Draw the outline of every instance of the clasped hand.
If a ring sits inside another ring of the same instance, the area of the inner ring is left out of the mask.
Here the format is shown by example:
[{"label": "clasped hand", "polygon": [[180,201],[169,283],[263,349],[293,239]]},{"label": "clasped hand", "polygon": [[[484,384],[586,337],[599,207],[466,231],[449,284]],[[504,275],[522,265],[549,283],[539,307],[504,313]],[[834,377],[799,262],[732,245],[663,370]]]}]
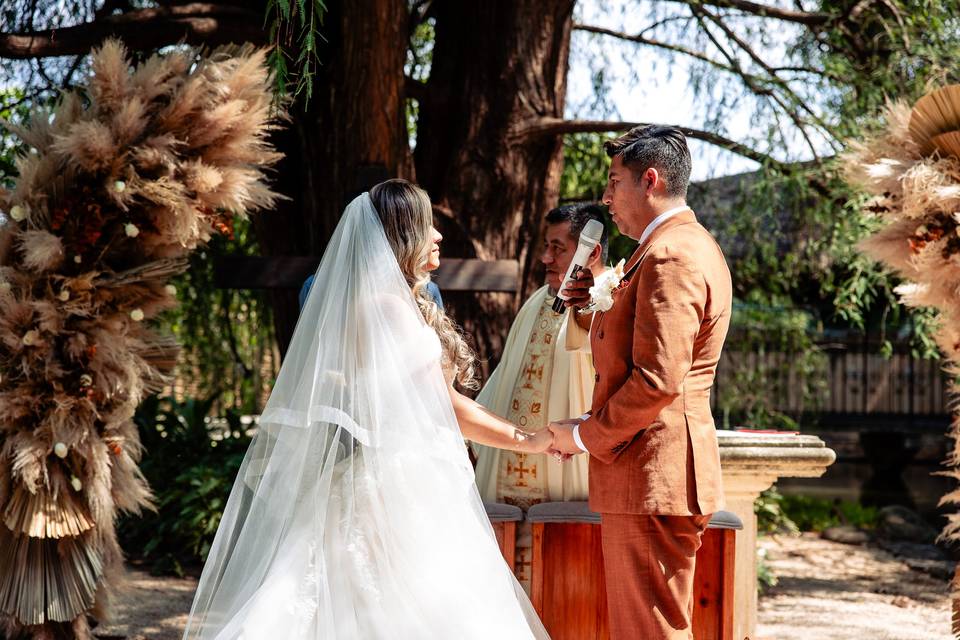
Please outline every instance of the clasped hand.
[{"label": "clasped hand", "polygon": [[548,427],[528,436],[520,444],[519,450],[524,453],[549,453],[562,461],[582,452],[573,437],[573,429],[581,420],[577,418],[560,421],[551,422]]}]

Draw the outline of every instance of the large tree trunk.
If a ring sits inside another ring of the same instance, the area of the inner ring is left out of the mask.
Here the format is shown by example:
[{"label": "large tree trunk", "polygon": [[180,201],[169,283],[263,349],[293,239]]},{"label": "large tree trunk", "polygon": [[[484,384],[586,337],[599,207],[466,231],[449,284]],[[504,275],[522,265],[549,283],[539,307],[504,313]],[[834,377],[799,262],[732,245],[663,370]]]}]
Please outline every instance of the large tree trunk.
[{"label": "large tree trunk", "polygon": [[[522,270],[522,299],[543,281],[538,259],[543,215],[557,203],[562,162],[561,136],[530,135],[528,127],[544,118],[563,117],[573,0],[517,0],[510,2],[444,2],[435,4],[436,38],[429,81],[421,99],[415,162],[418,179],[441,209],[451,212],[438,221],[444,237],[444,255],[487,259],[519,258]],[[480,354],[491,366],[499,359],[502,344],[520,299],[502,294],[466,294],[445,297],[451,302],[452,314],[473,337]]]},{"label": "large tree trunk", "polygon": [[[307,105],[301,97],[291,110],[292,122],[279,136],[278,147],[287,155],[277,170],[277,188],[291,198],[274,212],[258,218],[257,233],[263,255],[321,255],[349,199],[386,177],[411,177],[412,167],[405,123],[404,74],[403,69],[408,41],[408,12],[405,0],[344,0],[326,2],[329,11],[323,20],[321,52],[323,63],[314,81],[313,96]],[[274,323],[281,352],[288,346],[299,312],[295,291],[273,291]]]}]

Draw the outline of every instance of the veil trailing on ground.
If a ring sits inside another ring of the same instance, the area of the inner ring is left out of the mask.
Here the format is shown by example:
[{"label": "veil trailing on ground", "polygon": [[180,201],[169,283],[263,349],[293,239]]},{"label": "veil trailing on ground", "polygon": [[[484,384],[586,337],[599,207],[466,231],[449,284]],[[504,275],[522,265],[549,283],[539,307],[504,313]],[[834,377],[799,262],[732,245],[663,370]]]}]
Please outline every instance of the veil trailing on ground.
[{"label": "veil trailing on ground", "polygon": [[325,252],[274,388],[235,483],[202,574],[184,639],[253,640],[415,638],[546,638],[546,633],[502,558],[473,481],[473,474],[442,373],[439,339],[423,319],[391,249],[368,194],[351,201]]}]

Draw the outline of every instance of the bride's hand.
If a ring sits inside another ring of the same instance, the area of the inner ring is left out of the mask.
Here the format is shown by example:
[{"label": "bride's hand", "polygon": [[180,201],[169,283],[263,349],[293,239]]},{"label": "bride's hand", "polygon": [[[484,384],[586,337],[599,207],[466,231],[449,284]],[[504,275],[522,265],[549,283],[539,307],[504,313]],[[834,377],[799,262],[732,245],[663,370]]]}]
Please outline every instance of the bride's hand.
[{"label": "bride's hand", "polygon": [[549,429],[543,429],[535,433],[525,433],[525,437],[521,438],[518,444],[518,451],[524,453],[544,453],[552,446],[554,437],[552,433]]}]

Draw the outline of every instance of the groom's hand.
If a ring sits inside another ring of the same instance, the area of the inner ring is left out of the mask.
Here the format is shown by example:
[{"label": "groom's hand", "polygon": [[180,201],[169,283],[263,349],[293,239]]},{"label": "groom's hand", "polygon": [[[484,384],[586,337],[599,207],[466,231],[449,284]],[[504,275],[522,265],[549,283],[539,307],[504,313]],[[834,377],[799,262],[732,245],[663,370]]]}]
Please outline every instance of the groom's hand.
[{"label": "groom's hand", "polygon": [[578,273],[575,280],[570,281],[566,283],[561,293],[567,298],[564,303],[566,307],[574,307],[580,309],[585,307],[590,304],[591,298],[589,290],[594,284],[594,277],[590,268],[584,267]]},{"label": "groom's hand", "polygon": [[576,443],[573,437],[573,429],[575,425],[579,424],[580,419],[571,419],[569,420],[559,421],[550,423],[548,428],[552,432],[554,437],[551,452],[562,455],[565,459],[576,454],[583,453]]}]

